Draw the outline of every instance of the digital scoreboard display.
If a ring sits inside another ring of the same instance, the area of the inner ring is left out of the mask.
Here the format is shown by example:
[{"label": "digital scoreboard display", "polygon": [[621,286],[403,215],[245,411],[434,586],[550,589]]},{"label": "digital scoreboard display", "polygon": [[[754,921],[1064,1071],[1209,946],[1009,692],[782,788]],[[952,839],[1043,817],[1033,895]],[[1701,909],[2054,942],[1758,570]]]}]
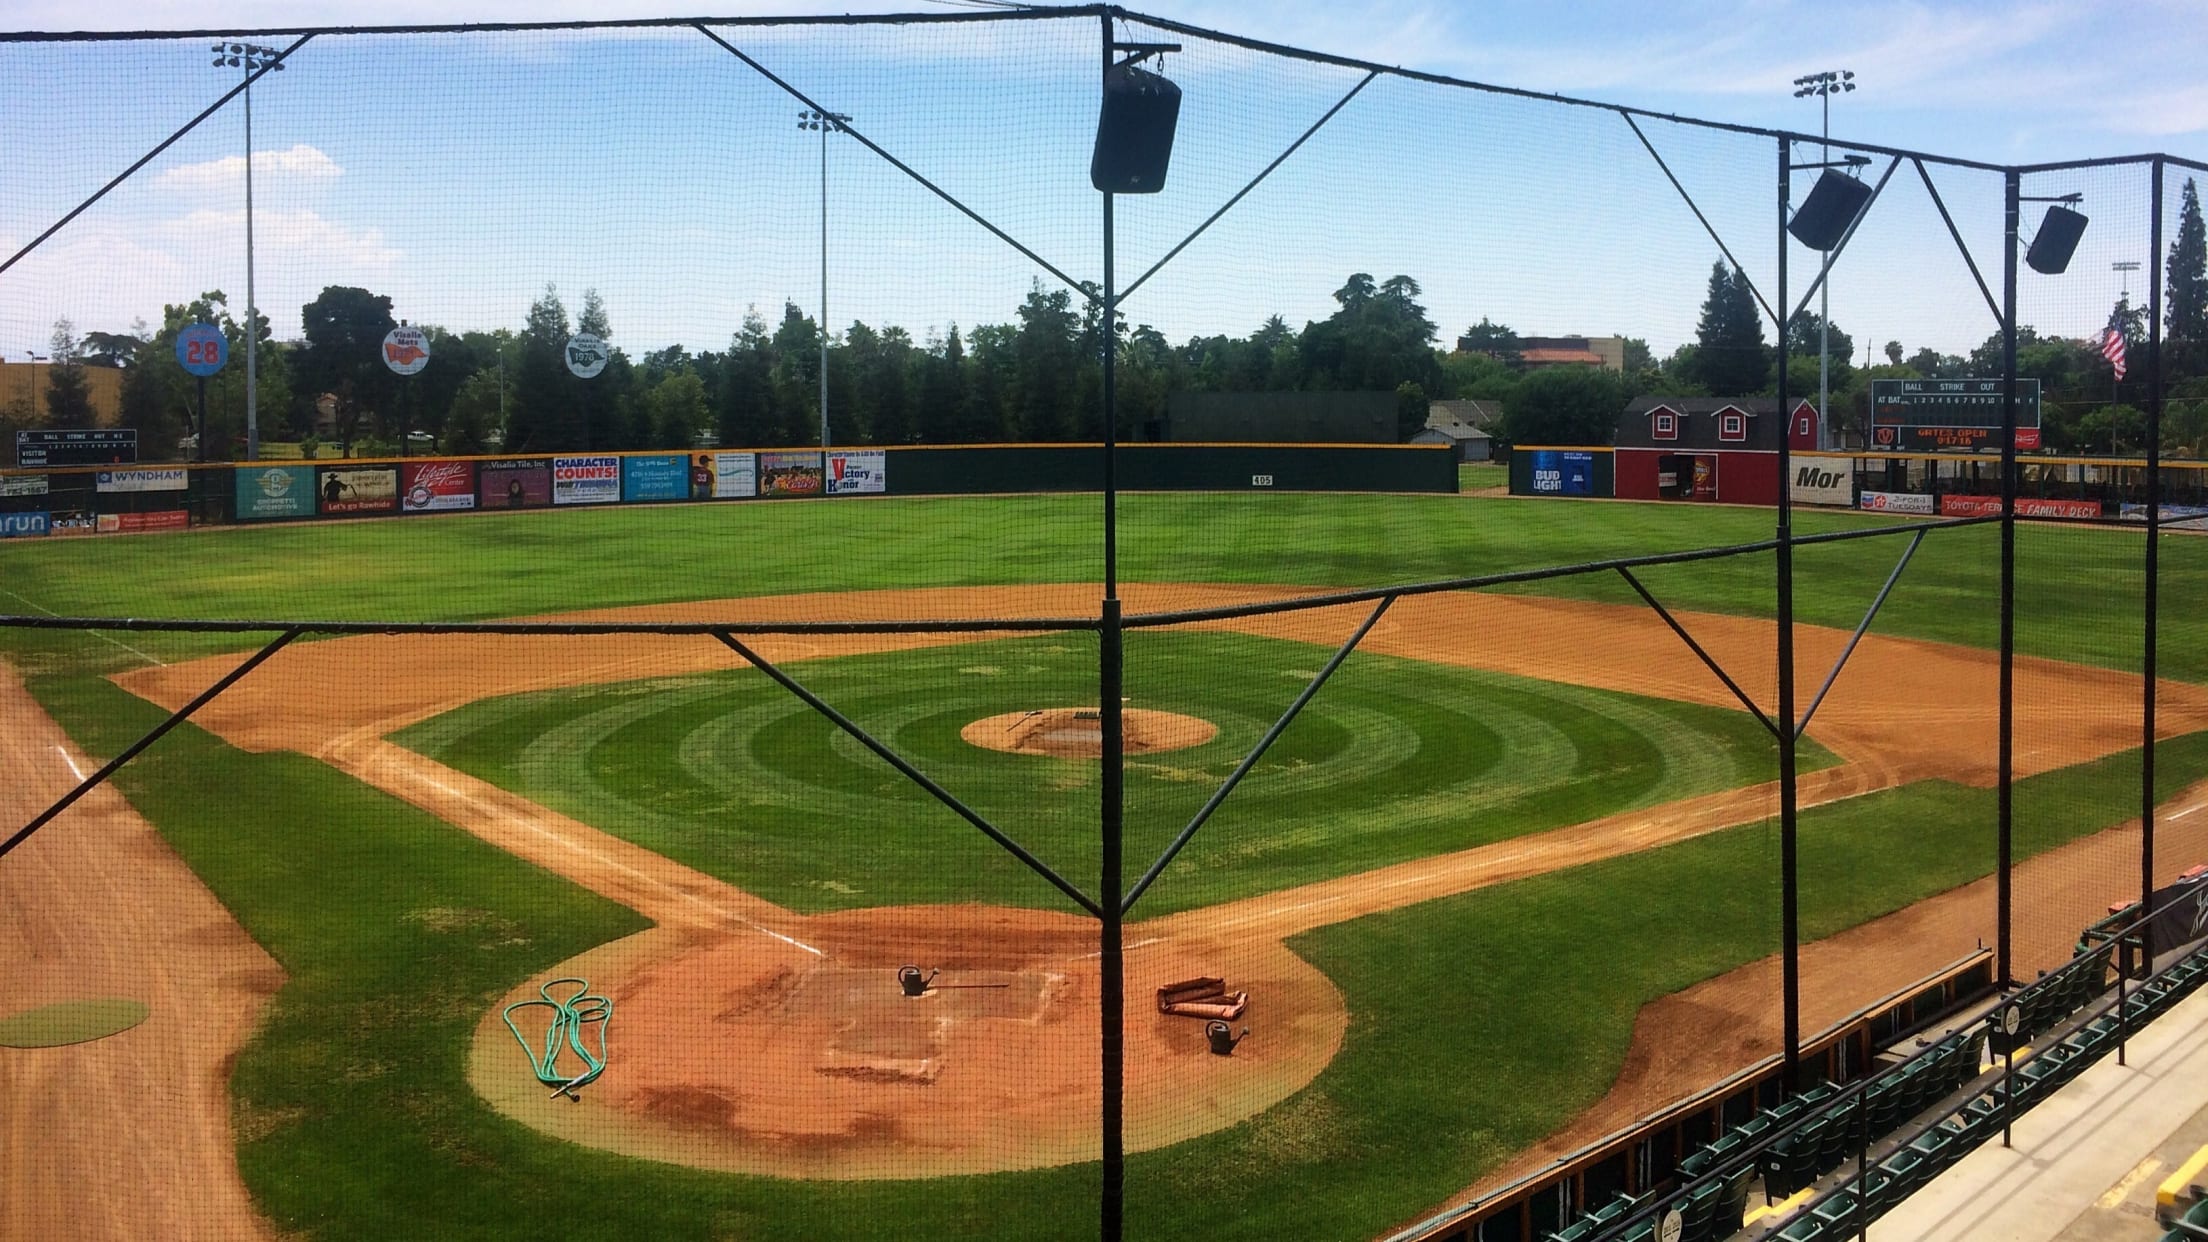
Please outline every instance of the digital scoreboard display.
[{"label": "digital scoreboard display", "polygon": [[[2005,385],[2001,379],[1873,379],[1871,448],[1898,451],[1998,451],[2004,416]],[[2016,397],[2016,447],[2023,450],[2040,446],[2040,387],[2038,379],[2019,379]]]}]

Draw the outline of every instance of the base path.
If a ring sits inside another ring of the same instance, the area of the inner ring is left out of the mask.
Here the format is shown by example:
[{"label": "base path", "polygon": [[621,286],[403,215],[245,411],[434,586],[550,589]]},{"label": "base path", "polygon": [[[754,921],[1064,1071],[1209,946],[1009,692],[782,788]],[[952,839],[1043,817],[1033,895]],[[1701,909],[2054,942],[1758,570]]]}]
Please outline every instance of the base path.
[{"label": "base path", "polygon": [[[198,722],[248,750],[301,749],[649,917],[658,925],[546,972],[583,975],[617,1003],[612,1068],[575,1103],[546,1098],[494,1008],[485,1014],[470,1055],[471,1083],[501,1110],[564,1138],[640,1156],[728,1170],[825,1178],[921,1177],[1045,1166],[1096,1156],[1097,925],[1076,915],[982,906],[871,909],[804,917],[382,740],[402,726],[496,694],[742,667],[741,659],[708,637],[376,635],[295,644],[199,714]],[[1600,820],[1129,925],[1127,1139],[1131,1151],[1160,1146],[1248,1119],[1310,1083],[1339,1050],[1350,1020],[1337,989],[1282,942],[1307,929],[1670,843],[1776,815],[1776,786],[1764,784],[1611,815]],[[1399,601],[1360,650],[1738,710],[1731,695],[1647,608],[1456,592]],[[1867,636],[1810,730],[1841,762],[1800,782],[1805,806],[1930,778],[1992,782],[1998,664],[1992,652]],[[737,599],[574,614],[572,620],[753,622],[1093,615],[1097,587],[1065,584]],[[2054,661],[2016,660],[2020,776],[2136,746],[2138,678]],[[1200,1022],[1154,1014],[1149,990],[1188,975],[1220,975],[1251,996],[1252,1037],[1227,1059],[1206,1052]],[[1773,626],[1754,619],[1682,613],[1682,620],[1760,704],[1773,699]],[[767,658],[784,662],[990,639],[992,634],[772,635],[747,640]],[[1369,609],[1343,606],[1200,626],[1333,647]],[[1295,589],[1147,584],[1126,589],[1131,612],[1280,599]],[[177,706],[240,658],[228,656],[119,676],[129,690]],[[1910,944],[1877,936],[1844,981],[1867,1002],[1909,977]],[[2163,682],[2160,722],[2167,735],[2208,728],[2208,692]],[[1805,690],[1813,689],[1848,635],[1798,626]],[[905,964],[942,972],[938,991],[906,998],[895,974]],[[535,997],[533,978],[500,1003]],[[1699,1042],[1690,1024],[1664,1038]]]},{"label": "base path", "polygon": [[[113,788],[100,788],[46,826],[0,863],[0,955],[8,965],[0,1015],[83,998],[123,996],[148,1005],[149,1017],[136,1027],[90,1043],[0,1053],[0,1239],[248,1239],[274,1236],[254,1210],[237,1171],[228,1092],[229,1065],[285,976],[192,872]],[[57,800],[96,766],[75,749],[4,663],[0,667],[0,830],[11,833]]]}]

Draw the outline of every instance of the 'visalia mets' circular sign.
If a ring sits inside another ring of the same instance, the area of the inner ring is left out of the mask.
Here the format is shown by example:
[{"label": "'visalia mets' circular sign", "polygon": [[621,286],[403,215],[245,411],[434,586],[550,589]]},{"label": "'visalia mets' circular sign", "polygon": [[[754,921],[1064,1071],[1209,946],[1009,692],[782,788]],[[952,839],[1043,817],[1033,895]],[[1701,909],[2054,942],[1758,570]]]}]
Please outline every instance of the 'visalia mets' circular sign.
[{"label": "'visalia mets' circular sign", "polygon": [[227,362],[228,347],[226,338],[214,325],[202,322],[189,325],[179,331],[175,346],[178,362],[192,375],[204,378],[219,372]]},{"label": "'visalia mets' circular sign", "polygon": [[418,328],[402,325],[389,330],[383,342],[383,357],[388,368],[395,373],[404,376],[416,374],[422,370],[430,358],[430,343],[424,332]]},{"label": "'visalia mets' circular sign", "polygon": [[610,359],[611,351],[604,339],[592,333],[579,333],[568,340],[564,351],[567,368],[579,378],[590,379],[602,372]]}]

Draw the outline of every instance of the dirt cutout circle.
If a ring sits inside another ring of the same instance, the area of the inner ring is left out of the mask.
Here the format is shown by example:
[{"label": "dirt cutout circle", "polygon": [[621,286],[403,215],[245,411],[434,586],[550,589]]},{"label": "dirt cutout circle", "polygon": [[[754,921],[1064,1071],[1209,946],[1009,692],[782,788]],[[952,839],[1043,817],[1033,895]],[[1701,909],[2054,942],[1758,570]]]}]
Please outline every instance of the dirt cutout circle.
[{"label": "dirt cutout circle", "polygon": [[[1074,758],[1100,758],[1103,752],[1101,713],[1094,707],[1058,707],[999,714],[969,723],[961,731],[962,740],[977,747],[1014,753]],[[1184,749],[1207,743],[1217,735],[1217,726],[1200,718],[1161,711],[1123,708],[1122,753],[1134,755]]]}]

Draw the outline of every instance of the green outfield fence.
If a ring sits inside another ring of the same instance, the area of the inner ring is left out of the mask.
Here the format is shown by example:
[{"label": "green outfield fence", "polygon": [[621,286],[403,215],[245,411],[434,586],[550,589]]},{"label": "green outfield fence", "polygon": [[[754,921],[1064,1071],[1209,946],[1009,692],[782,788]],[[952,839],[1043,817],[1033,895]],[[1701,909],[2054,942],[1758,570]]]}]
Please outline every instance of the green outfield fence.
[{"label": "green outfield fence", "polygon": [[[1697,119],[1372,63],[1099,5],[910,14],[0,36],[16,176],[0,190],[0,654],[11,786],[0,791],[0,877],[24,914],[0,933],[19,970],[0,1021],[0,1094],[54,1142],[10,1173],[10,1209],[54,1237],[111,1218],[150,1232],[506,1237],[577,1222],[631,1237],[1596,1239],[1729,1236],[1758,1188],[1776,1202],[1855,1155],[1856,1179],[1796,1215],[1784,1237],[1857,1227],[2198,985],[2196,940],[2137,929],[2197,901],[2192,810],[2208,777],[2208,664],[2189,626],[2208,600],[2207,518],[2208,274],[2192,159],[2165,154],[2011,165]],[[1341,440],[1501,432],[1514,493],[1574,500],[1619,492],[1631,402],[1673,500],[1585,505],[1460,497],[1451,444],[1155,443],[1184,394]],[[19,1047],[136,1005],[146,1020],[11,1077]],[[2011,1011],[2052,1045],[1990,1079],[1980,1051]],[[1181,92],[1161,184],[1156,115],[1163,79]],[[2072,208],[2091,218],[2074,256],[2048,257]],[[2148,266],[2109,306],[2108,261]],[[1776,478],[1770,504],[1711,501]]]}]

